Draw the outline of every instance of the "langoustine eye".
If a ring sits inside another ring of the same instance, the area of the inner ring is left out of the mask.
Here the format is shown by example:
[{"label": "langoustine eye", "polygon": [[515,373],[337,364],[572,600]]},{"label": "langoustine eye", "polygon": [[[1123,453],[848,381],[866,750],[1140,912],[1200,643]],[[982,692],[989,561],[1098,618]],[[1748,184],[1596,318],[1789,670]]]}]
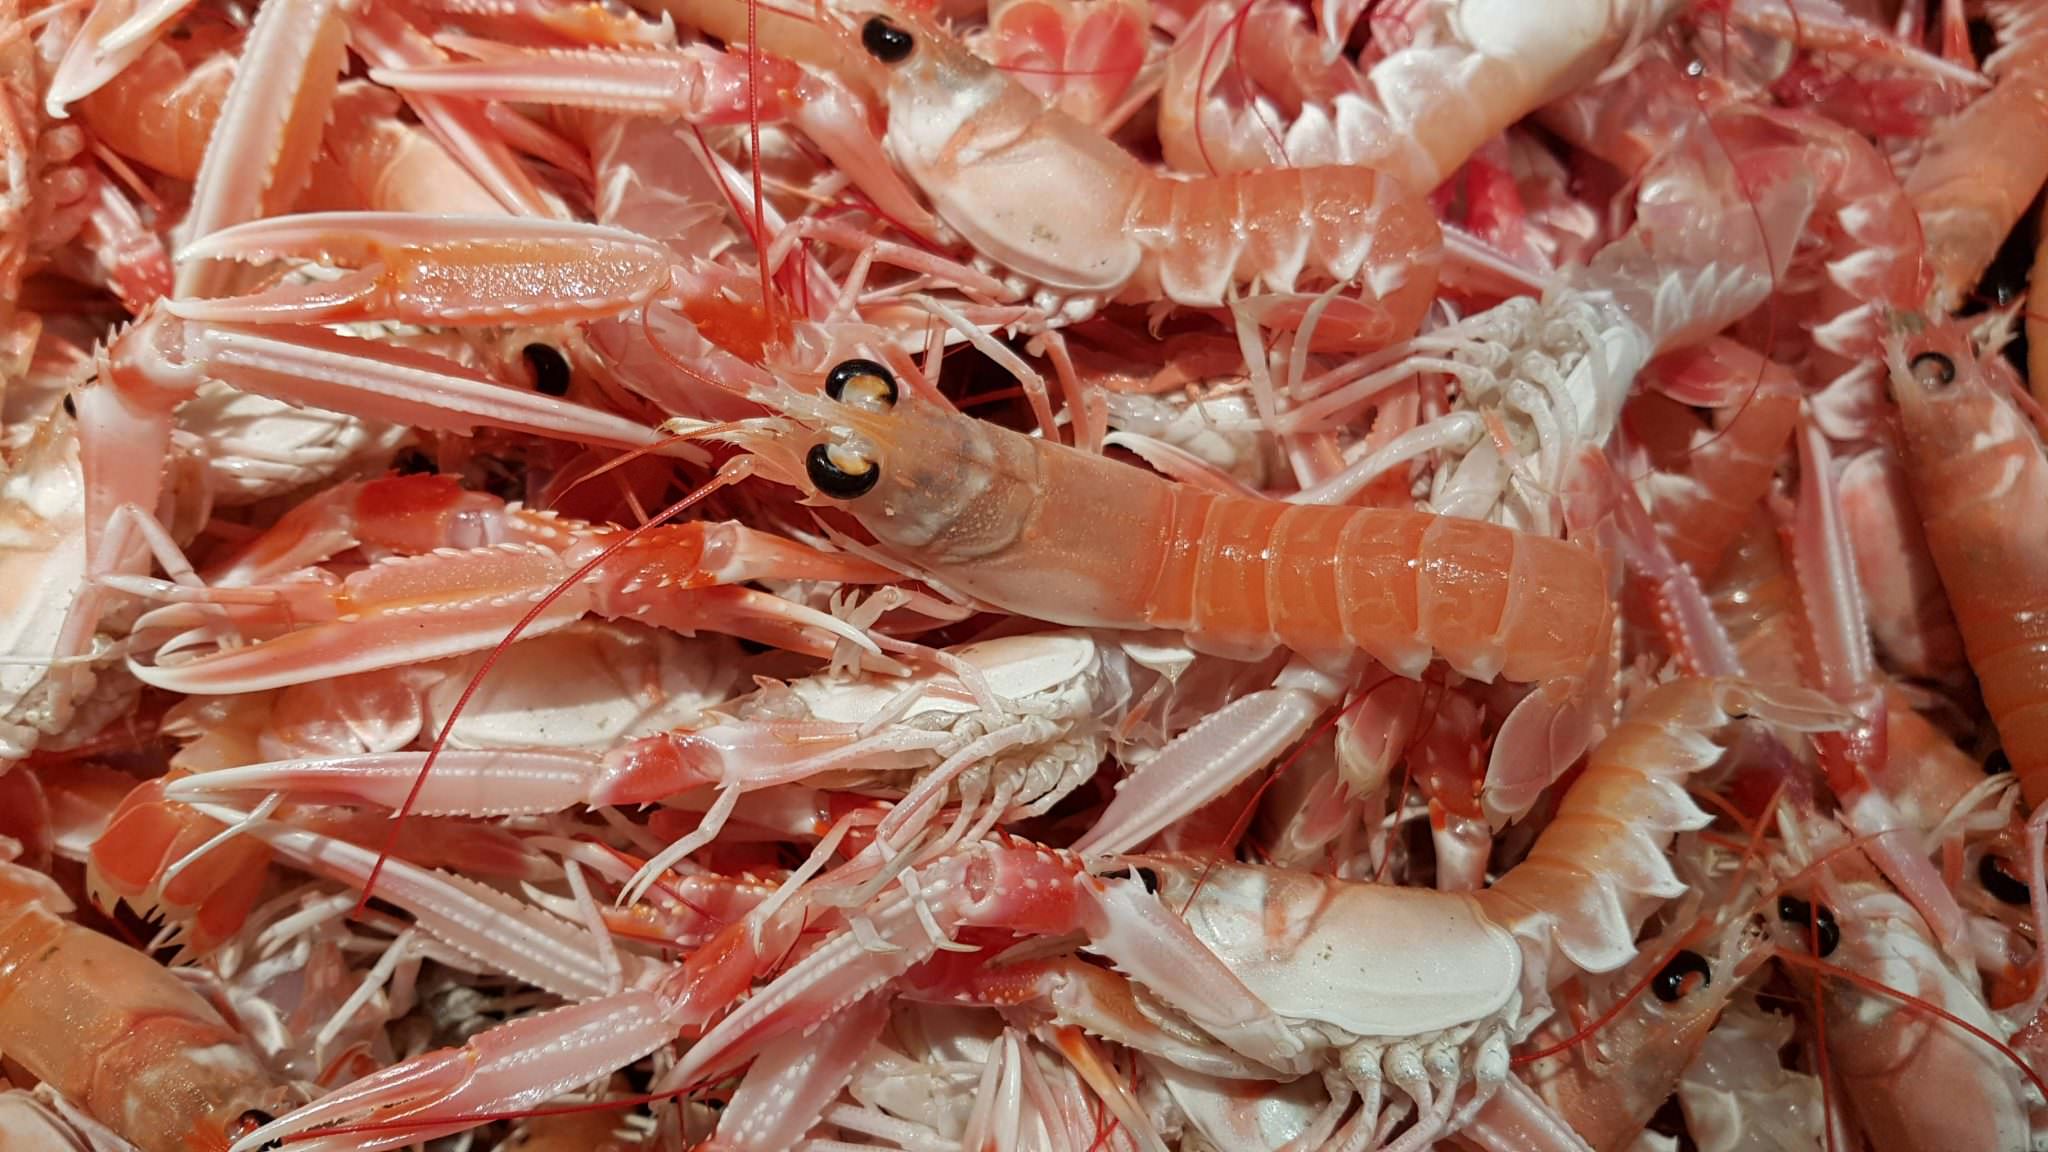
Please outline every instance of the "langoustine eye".
[{"label": "langoustine eye", "polygon": [[[231,1141],[239,1141],[255,1133],[276,1120],[274,1115],[261,1109],[247,1109],[230,1125],[227,1135]],[[282,1140],[273,1140],[262,1145],[263,1150],[282,1148]]]},{"label": "langoustine eye", "polygon": [[880,467],[876,462],[855,450],[837,444],[821,443],[814,446],[806,456],[806,472],[811,483],[827,496],[843,500],[854,499],[872,490],[880,479]]},{"label": "langoustine eye", "polygon": [[1659,1000],[1665,1003],[1674,1003],[1695,991],[1711,985],[1711,967],[1701,954],[1688,949],[1679,951],[1655,976],[1652,983],[1652,990]]},{"label": "langoustine eye", "polygon": [[873,16],[864,23],[861,30],[862,45],[869,54],[882,63],[895,64],[907,59],[915,50],[915,40],[911,33],[881,16]]},{"label": "langoustine eye", "polygon": [[826,395],[834,401],[873,412],[884,412],[894,407],[899,398],[899,388],[893,375],[886,366],[871,360],[857,358],[844,361],[834,366],[828,374],[825,384]]},{"label": "langoustine eye", "polygon": [[1818,955],[1824,958],[1833,953],[1839,944],[1841,936],[1840,928],[1832,911],[1825,905],[1813,905],[1798,897],[1787,895],[1779,898],[1778,913],[1780,920],[1793,925],[1812,925],[1817,944]]},{"label": "langoustine eye", "polygon": [[1953,384],[1956,378],[1956,366],[1951,358],[1939,352],[1923,352],[1913,357],[1909,364],[1909,369],[1917,383],[1930,390],[1937,390]]},{"label": "langoustine eye", "polygon": [[2007,860],[1995,854],[1986,853],[1979,860],[1978,875],[1980,883],[1991,896],[2003,903],[2014,906],[2024,906],[2030,903],[2030,892],[2027,884],[2011,874]]},{"label": "langoustine eye", "polygon": [[533,374],[535,390],[545,395],[559,398],[567,395],[572,377],[570,365],[561,352],[548,344],[536,342],[527,344],[522,350],[522,357]]}]

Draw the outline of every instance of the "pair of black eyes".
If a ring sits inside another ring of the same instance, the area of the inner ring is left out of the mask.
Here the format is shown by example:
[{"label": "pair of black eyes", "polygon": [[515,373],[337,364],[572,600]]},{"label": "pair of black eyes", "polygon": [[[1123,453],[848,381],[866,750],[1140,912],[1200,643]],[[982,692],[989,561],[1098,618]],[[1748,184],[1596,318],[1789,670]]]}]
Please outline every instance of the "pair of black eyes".
[{"label": "pair of black eyes", "polygon": [[1796,925],[1812,925],[1816,937],[1818,956],[1826,958],[1839,946],[1841,936],[1840,928],[1831,909],[1824,905],[1815,906],[1795,896],[1786,895],[1779,898],[1778,913],[1780,920]]},{"label": "pair of black eyes", "polygon": [[[811,448],[805,459],[807,478],[820,492],[835,499],[851,500],[870,492],[880,480],[880,464],[826,443],[818,443]],[[837,365],[828,373],[825,384],[825,394],[835,402],[856,403],[863,407],[887,409],[894,406],[900,395],[894,375],[883,365],[867,359],[850,359]]]},{"label": "pair of black eyes", "polygon": [[881,16],[873,16],[864,23],[861,30],[861,41],[864,48],[872,57],[885,64],[897,64],[908,58],[915,50],[915,40],[911,33]]}]

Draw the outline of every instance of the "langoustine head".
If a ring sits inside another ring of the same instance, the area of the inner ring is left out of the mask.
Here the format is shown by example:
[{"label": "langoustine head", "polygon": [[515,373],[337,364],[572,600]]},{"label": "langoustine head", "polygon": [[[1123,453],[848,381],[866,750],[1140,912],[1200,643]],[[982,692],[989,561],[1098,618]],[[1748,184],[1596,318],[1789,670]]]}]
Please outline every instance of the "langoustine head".
[{"label": "langoustine head", "polygon": [[1677,910],[1664,931],[1643,943],[1635,961],[1595,983],[1611,1000],[1586,1006],[1596,1022],[1564,1041],[1542,1047],[1559,1049],[1556,1055],[1533,1061],[1524,1075],[1595,1149],[1626,1147],[1674,1090],[1732,998],[1773,953],[1763,925],[1749,912],[1756,889],[1738,873],[1732,878],[1699,877],[1693,894]]},{"label": "langoustine head", "polygon": [[2007,336],[1998,320],[1988,332],[1973,331],[1980,317],[1921,327],[1916,318],[1901,316],[1893,320],[1899,330],[1885,345],[1891,391],[1909,447],[1914,459],[1963,463],[1979,455],[1983,436],[2014,437],[2023,442],[2034,436],[2008,396],[2020,391],[2014,370],[1996,351]]},{"label": "langoustine head", "polygon": [[997,68],[975,55],[946,31],[931,15],[909,6],[871,4],[850,14],[849,30],[858,43],[863,78],[883,95],[893,111],[898,105],[917,105],[919,113],[929,113],[931,97],[943,93],[962,118],[1002,95],[1011,86]]},{"label": "langoustine head", "polygon": [[969,560],[990,556],[1016,541],[1038,478],[1038,460],[1027,438],[953,411],[940,397],[904,391],[890,368],[871,360],[850,358],[828,372],[822,397],[785,388],[766,400],[785,414],[714,433],[751,451],[765,476],[803,489],[809,502],[841,508],[862,523],[884,547],[937,562]]},{"label": "langoustine head", "polygon": [[192,988],[137,949],[66,919],[72,903],[48,877],[0,860],[0,967],[8,971],[10,988],[0,1011],[0,1034],[11,1060],[143,1152],[220,1152],[299,1102],[294,1090],[272,1075],[241,1033]]},{"label": "langoustine head", "polygon": [[[832,72],[860,84],[886,101],[915,92],[959,88],[969,79],[991,78],[998,88],[1003,82],[996,68],[971,52],[941,24],[935,5],[924,0],[891,3],[886,0],[826,0],[815,6],[801,34],[770,34],[770,47],[789,58]],[[743,4],[731,3],[737,32],[737,15],[745,10]]]}]

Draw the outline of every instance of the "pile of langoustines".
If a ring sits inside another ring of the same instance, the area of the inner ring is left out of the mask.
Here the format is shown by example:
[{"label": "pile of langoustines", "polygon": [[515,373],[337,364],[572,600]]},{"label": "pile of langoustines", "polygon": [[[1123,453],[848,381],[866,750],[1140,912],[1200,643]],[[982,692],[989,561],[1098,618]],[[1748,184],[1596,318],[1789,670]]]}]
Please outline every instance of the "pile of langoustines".
[{"label": "pile of langoustines", "polygon": [[2014,0],[758,0],[12,0],[0,7],[0,1148],[99,1152],[735,1150],[1372,1152],[2028,1152],[2046,1138],[2048,769],[2048,335],[2025,305],[2048,157],[2048,5]]}]

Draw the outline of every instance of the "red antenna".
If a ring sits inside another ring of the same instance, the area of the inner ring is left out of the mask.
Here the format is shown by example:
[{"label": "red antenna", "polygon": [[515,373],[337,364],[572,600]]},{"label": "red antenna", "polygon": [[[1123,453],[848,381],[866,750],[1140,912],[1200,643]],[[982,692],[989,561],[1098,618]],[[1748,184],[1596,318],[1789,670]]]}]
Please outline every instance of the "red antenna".
[{"label": "red antenna", "polygon": [[491,669],[515,641],[554,602],[616,554],[657,527],[667,523],[715,491],[746,478],[753,471],[749,457],[739,457],[727,463],[711,479],[609,545],[544,595],[488,654],[465,687],[447,717],[402,804],[394,814],[391,829],[369,873],[353,913],[359,916],[366,911],[385,862],[395,849],[404,822],[451,735],[455,722],[467,707]]}]

